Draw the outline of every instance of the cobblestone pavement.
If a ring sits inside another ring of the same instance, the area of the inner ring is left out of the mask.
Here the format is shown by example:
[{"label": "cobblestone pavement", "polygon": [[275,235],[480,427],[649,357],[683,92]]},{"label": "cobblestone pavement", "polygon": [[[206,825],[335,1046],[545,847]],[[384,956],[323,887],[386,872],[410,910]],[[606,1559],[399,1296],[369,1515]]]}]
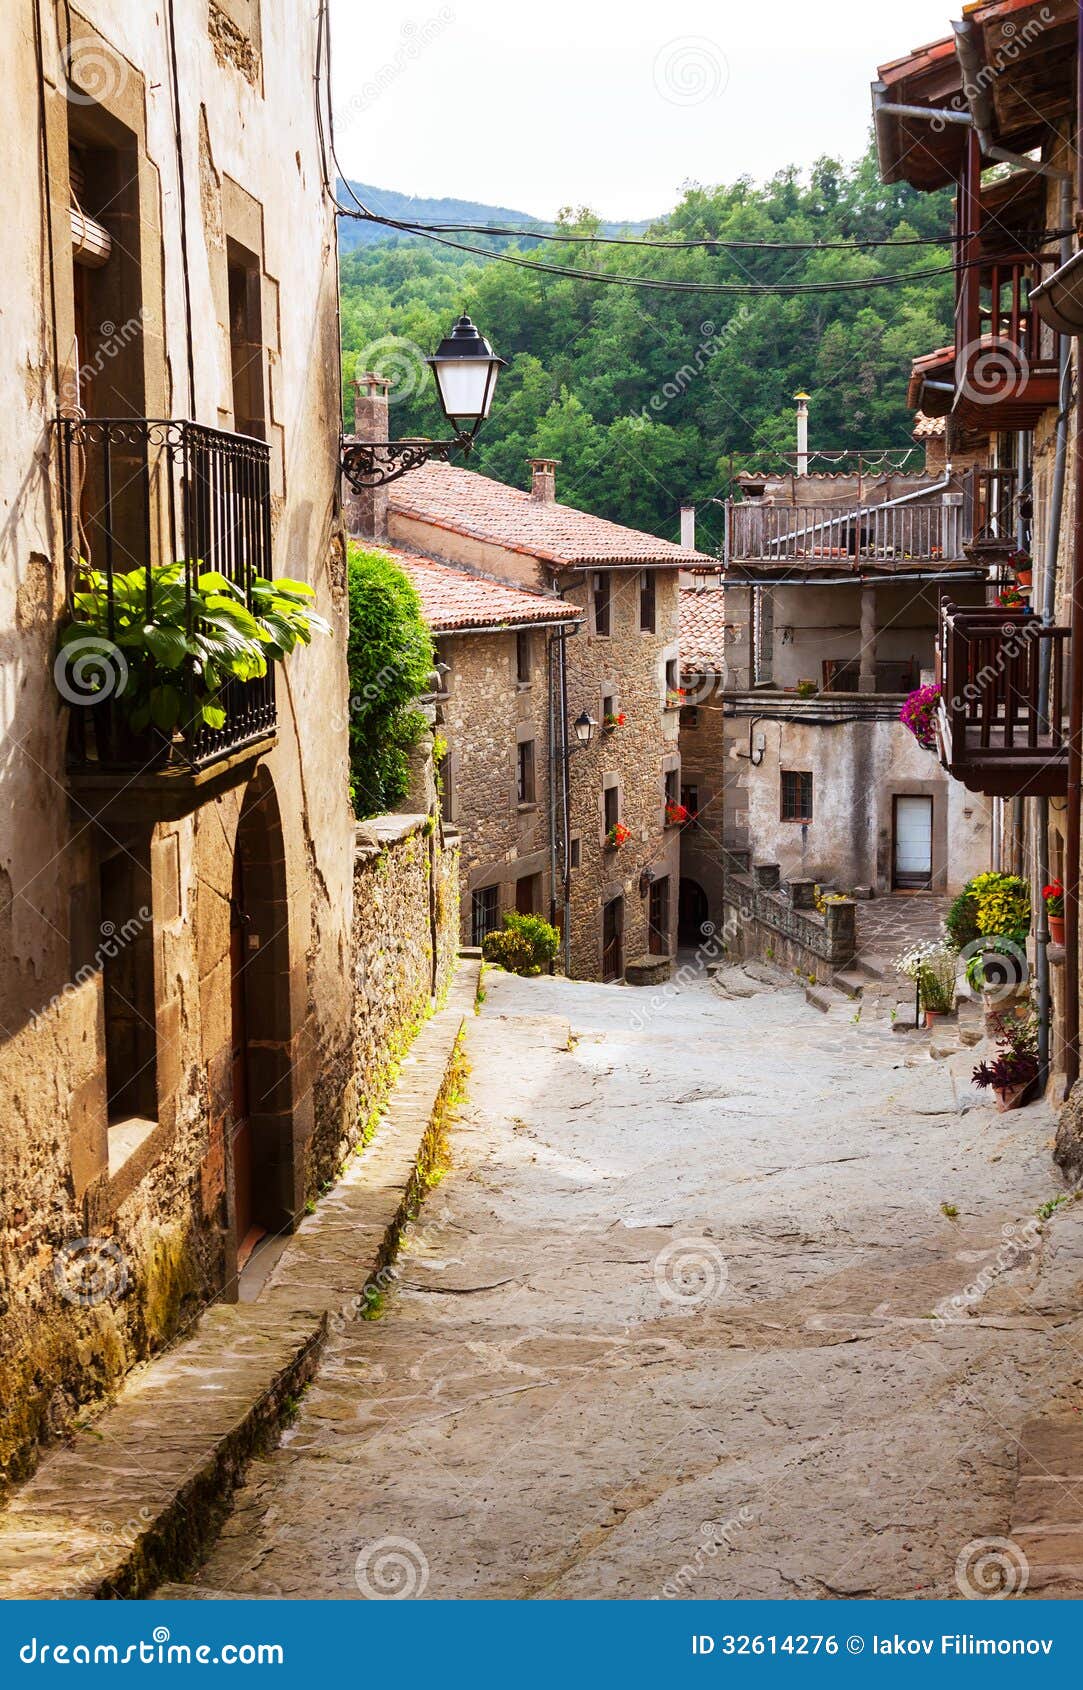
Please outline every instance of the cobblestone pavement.
[{"label": "cobblestone pavement", "polygon": [[1009,1531],[1021,1436],[1036,1411],[1070,1413],[1081,1405],[1083,1204],[1066,1204],[1041,1223],[1035,1212],[1062,1189],[1050,1155],[1051,1124],[1044,1104],[998,1116],[968,1087],[972,1051],[938,1063],[905,1039],[874,1039],[807,1006],[801,990],[758,987],[727,997],[705,980],[655,993],[550,980],[520,981],[490,971],[483,1011],[469,1028],[470,1094],[452,1138],[452,1167],[423,1210],[379,1319],[350,1326],[335,1339],[281,1446],[256,1467],[191,1593],[354,1599],[404,1593],[434,1598],[968,1596],[992,1552],[1011,1583],[1021,1549],[986,1549]]},{"label": "cobblestone pavement", "polygon": [[950,902],[947,898],[931,893],[890,894],[857,903],[857,951],[859,956],[867,954],[893,961],[917,943],[938,938]]}]

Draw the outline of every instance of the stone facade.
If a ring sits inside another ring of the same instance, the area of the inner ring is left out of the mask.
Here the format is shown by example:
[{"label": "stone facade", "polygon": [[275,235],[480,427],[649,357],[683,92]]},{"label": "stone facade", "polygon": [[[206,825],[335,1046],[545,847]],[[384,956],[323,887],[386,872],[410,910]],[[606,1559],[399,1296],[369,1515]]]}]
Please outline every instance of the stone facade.
[{"label": "stone facade", "polygon": [[[462,886],[461,937],[468,946],[481,940],[474,919],[474,893],[496,887],[496,916],[515,909],[554,917],[551,865],[553,784],[548,676],[551,633],[540,627],[524,631],[529,680],[518,679],[521,644],[516,633],[499,631],[438,635],[438,656],[447,665],[438,731],[449,747],[442,766],[443,815],[462,834]],[[529,744],[533,786],[530,796],[519,798],[519,746]]]},{"label": "stone facade", "polygon": [[722,935],[728,957],[765,959],[817,982],[830,983],[835,973],[853,961],[856,948],[856,907],[852,899],[833,898],[821,912],[815,906],[815,885],[811,879],[780,880],[779,864],[759,864],[749,873],[732,872],[727,876]]},{"label": "stone facade", "polygon": [[[44,87],[35,61],[35,7],[20,0],[10,33],[13,156],[0,192],[18,278],[5,297],[5,428],[0,460],[9,565],[0,584],[6,789],[0,841],[0,1069],[9,1104],[0,1182],[4,1314],[0,1344],[0,1458],[6,1480],[27,1471],[39,1440],[66,1430],[75,1408],[180,1331],[208,1298],[236,1296],[238,1259],[253,1231],[290,1228],[357,1120],[352,967],[354,840],[347,796],[344,547],[335,514],[339,404],[334,217],[324,197],[310,83],[297,81],[297,62],[315,62],[315,14],[294,0],[270,6],[176,0],[176,29],[184,178],[177,160],[168,29],[153,8],[125,8],[121,38],[115,5],[89,0],[78,13],[42,14]],[[164,776],[116,783],[127,808],[69,786],[65,752],[70,721],[52,674],[66,587],[53,417],[79,408],[93,416],[197,419],[207,427],[261,434],[270,450],[269,521],[274,568],[310,581],[334,635],[297,650],[278,679],[276,737],[223,763],[184,813],[157,815]],[[107,262],[89,270],[73,252],[71,205],[76,201],[112,241]],[[47,157],[48,204],[41,199],[42,150]]]}]

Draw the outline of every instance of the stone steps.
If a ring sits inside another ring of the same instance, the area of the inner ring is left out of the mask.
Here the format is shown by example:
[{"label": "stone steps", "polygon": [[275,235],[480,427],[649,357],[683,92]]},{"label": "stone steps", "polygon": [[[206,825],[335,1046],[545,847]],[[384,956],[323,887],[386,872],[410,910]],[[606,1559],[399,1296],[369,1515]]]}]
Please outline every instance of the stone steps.
[{"label": "stone steps", "polygon": [[214,1305],[202,1315],[192,1335],[125,1380],[115,1402],[90,1421],[67,1446],[48,1455],[0,1516],[0,1587],[7,1599],[139,1597],[193,1564],[213,1537],[252,1456],[272,1446],[316,1368],[327,1333],[337,1322],[355,1319],[368,1305],[366,1294],[394,1257],[402,1227],[424,1194],[418,1171],[433,1147],[460,1033],[474,1002],[480,965],[474,958],[460,963],[445,1007],[426,1023],[412,1046],[373,1142],[293,1235],[256,1302]]}]

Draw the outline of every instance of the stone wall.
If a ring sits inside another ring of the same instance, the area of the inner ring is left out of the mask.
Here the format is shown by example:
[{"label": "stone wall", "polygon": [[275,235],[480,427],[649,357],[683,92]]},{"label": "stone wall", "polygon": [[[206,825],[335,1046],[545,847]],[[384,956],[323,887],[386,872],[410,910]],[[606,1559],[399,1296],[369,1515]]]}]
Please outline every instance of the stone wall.
[{"label": "stone wall", "polygon": [[458,950],[459,840],[455,834],[445,834],[436,820],[423,815],[386,815],[358,824],[354,874],[354,1068],[359,1112],[347,1138],[323,1156],[316,1173],[325,1179],[333,1177],[347,1154],[370,1134],[399,1064],[419,1026],[448,990]]},{"label": "stone wall", "polygon": [[836,970],[847,967],[856,951],[856,905],[846,898],[828,904],[823,914],[814,907],[814,884],[806,879],[782,883],[777,864],[756,864],[751,873],[729,873],[726,880],[724,938],[728,957],[764,959],[822,982],[829,982]]},{"label": "stone wall", "polygon": [[722,924],[723,892],[727,810],[735,807],[731,802],[727,807],[727,792],[732,800],[741,764],[726,756],[727,744],[721,676],[689,674],[683,678],[689,701],[680,713],[679,738],[682,786],[693,789],[696,818],[680,832],[681,920],[683,938],[694,943],[699,909],[716,927]]},{"label": "stone wall", "polygon": [[[500,913],[517,908],[517,881],[534,876],[535,913],[550,916],[550,783],[547,631],[539,628],[530,633],[530,681],[517,680],[517,634],[505,631],[439,636],[439,656],[449,665],[438,730],[448,744],[445,811],[462,836],[461,938],[471,944],[471,895],[476,888],[498,886]],[[520,804],[517,795],[517,747],[523,739],[534,742],[534,800]]]}]

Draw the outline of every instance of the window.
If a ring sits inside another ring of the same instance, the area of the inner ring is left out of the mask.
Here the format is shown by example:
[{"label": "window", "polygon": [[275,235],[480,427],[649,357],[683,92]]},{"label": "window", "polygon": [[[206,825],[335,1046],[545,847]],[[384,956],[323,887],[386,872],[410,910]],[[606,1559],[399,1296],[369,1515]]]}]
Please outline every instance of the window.
[{"label": "window", "polygon": [[518,745],[517,780],[517,802],[522,805],[535,803],[535,784],[534,741],[524,741]]},{"label": "window", "polygon": [[642,572],[640,579],[640,631],[655,633],[656,628],[656,597],[654,572],[647,570]]},{"label": "window", "polygon": [[521,630],[516,634],[516,676],[519,684],[529,684],[532,678],[531,665],[531,636],[529,631]]},{"label": "window", "polygon": [[540,913],[538,908],[540,893],[540,875],[533,874],[521,877],[516,882],[516,912],[523,915],[534,915]]},{"label": "window", "polygon": [[811,772],[782,770],[781,775],[780,814],[781,820],[802,823],[811,823],[813,814],[813,777]]},{"label": "window", "polygon": [[679,772],[676,768],[665,772],[664,778],[665,794],[665,801],[667,805],[672,804],[677,805],[680,801]]},{"label": "window", "polygon": [[128,850],[121,850],[102,863],[99,871],[102,944],[99,951],[103,980],[107,1103],[109,1123],[129,1118],[156,1119],[158,1115],[153,934],[149,851],[140,850],[139,859]]},{"label": "window", "polygon": [[619,791],[618,786],[612,786],[605,789],[603,796],[603,809],[604,829],[607,835],[620,821]]},{"label": "window", "polygon": [[687,811],[693,822],[698,815],[699,807],[698,787],[694,785],[682,785],[680,789],[680,802]]},{"label": "window", "polygon": [[616,716],[616,700],[614,694],[607,693],[602,696],[602,712],[603,724],[608,717]]},{"label": "window", "polygon": [[495,885],[474,890],[472,894],[472,945],[481,946],[487,934],[496,930],[499,924],[499,889]]},{"label": "window", "polygon": [[257,258],[230,239],[227,243],[229,320],[234,426],[237,432],[261,439],[266,438],[263,372],[263,348],[260,263]]},{"label": "window", "polygon": [[569,869],[579,869],[581,861],[581,841],[580,836],[576,835],[571,839],[569,847]]},{"label": "window", "polygon": [[594,632],[600,636],[609,636],[611,631],[611,579],[607,573],[599,572],[593,576]]},{"label": "window", "polygon": [[699,712],[698,707],[685,705],[680,709],[680,728],[687,730],[697,730],[699,723]]},{"label": "window", "polygon": [[665,666],[665,681],[667,693],[676,693],[679,689],[679,682],[678,663],[676,659],[668,659]]}]

